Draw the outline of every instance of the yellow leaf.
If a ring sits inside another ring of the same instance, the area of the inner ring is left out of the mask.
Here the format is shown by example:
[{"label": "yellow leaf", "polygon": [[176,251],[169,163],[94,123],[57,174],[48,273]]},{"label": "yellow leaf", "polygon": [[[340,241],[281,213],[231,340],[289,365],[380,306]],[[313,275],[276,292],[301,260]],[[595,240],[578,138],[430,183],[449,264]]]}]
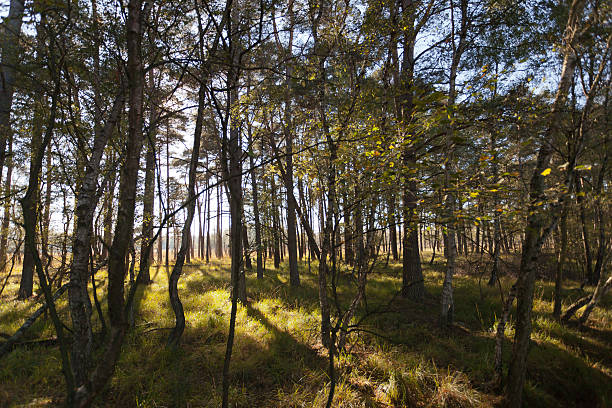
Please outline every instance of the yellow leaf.
[{"label": "yellow leaf", "polygon": [[548,176],[551,172],[551,168],[548,168],[544,170],[541,174],[543,176]]}]

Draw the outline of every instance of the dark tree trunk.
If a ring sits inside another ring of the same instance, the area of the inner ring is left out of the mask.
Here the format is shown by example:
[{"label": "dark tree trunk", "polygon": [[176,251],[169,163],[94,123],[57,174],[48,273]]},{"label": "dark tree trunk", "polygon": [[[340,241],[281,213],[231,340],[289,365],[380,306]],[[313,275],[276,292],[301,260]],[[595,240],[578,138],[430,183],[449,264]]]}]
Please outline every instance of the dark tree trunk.
[{"label": "dark tree trunk", "polygon": [[560,319],[561,314],[562,302],[561,294],[563,279],[563,270],[565,266],[567,251],[567,211],[564,209],[560,222],[560,247],[558,253],[555,278],[554,300],[553,315],[556,319]]},{"label": "dark tree trunk", "polygon": [[[142,275],[142,283],[147,284],[151,282],[149,267],[153,259],[153,251],[144,251],[147,246],[152,246],[154,217],[155,179],[155,169],[156,159],[155,155],[156,145],[155,147],[157,128],[158,114],[157,101],[153,96],[150,102],[150,112],[148,133],[145,138],[144,142],[147,146],[145,161],[145,182],[143,200],[143,211],[142,234],[140,268]],[[152,93],[155,94],[153,74],[149,72],[149,87]],[[145,252],[150,254],[149,259],[145,262],[142,257]]]},{"label": "dark tree trunk", "polygon": [[4,212],[0,235],[0,264],[3,270],[5,268],[7,259],[7,247],[9,231],[9,225],[11,217],[11,194],[13,163],[13,159],[12,155],[13,151],[13,138],[11,133],[8,139],[8,152],[6,160],[7,174],[4,189],[5,200],[4,207]]},{"label": "dark tree trunk", "polygon": [[517,312],[514,342],[508,375],[508,383],[506,390],[507,405],[512,408],[519,408],[522,404],[522,393],[526,374],[527,356],[529,347],[531,330],[531,314],[533,303],[533,294],[536,268],[541,247],[546,236],[541,233],[545,222],[545,215],[541,213],[538,203],[545,199],[545,177],[541,174],[548,168],[553,152],[553,147],[550,141],[560,132],[559,128],[564,105],[574,72],[576,63],[576,57],[572,46],[578,23],[581,17],[584,6],[584,0],[573,0],[569,12],[566,34],[563,66],[557,92],[553,104],[548,128],[543,141],[539,149],[536,164],[529,188],[529,215],[527,221],[519,274],[516,285],[517,289]]},{"label": "dark tree trunk", "polygon": [[[416,301],[422,301],[425,294],[424,283],[420,259],[418,236],[417,189],[416,179],[411,171],[416,168],[416,153],[413,141],[408,140],[402,155],[403,166],[410,172],[405,176],[406,180],[402,188],[402,211],[403,225],[402,248],[402,295]],[[393,43],[394,82],[401,86],[396,103],[396,115],[398,119],[406,124],[411,122],[414,109],[412,84],[414,79],[414,49],[416,37],[414,31],[405,31],[402,41],[403,52],[402,69],[400,73],[397,45]],[[401,4],[403,17],[409,27],[413,27],[415,23],[415,12],[414,5],[409,0],[402,0]]]},{"label": "dark tree trunk", "polygon": [[128,119],[129,127],[125,158],[121,171],[119,191],[118,215],[108,261],[108,306],[111,330],[109,342],[97,366],[87,382],[77,390],[76,400],[78,406],[88,406],[94,397],[106,384],[112,375],[120,353],[127,326],[126,314],[124,308],[124,285],[127,268],[126,259],[133,234],[139,164],[139,160],[143,142],[142,123],[144,73],[141,55],[142,27],[143,19],[142,0],[130,0],[128,4],[127,31],[127,39],[128,61],[127,68],[129,91],[129,110]]},{"label": "dark tree trunk", "polygon": [[222,209],[221,184],[219,184],[217,188],[217,224],[216,243],[215,241],[216,247],[216,257],[220,259],[223,255],[222,238],[222,231],[221,227],[222,217]]},{"label": "dark tree trunk", "polygon": [[272,202],[272,222],[273,246],[274,268],[279,270],[281,258],[280,253],[280,232],[279,217],[278,213],[279,209],[277,193],[274,174],[270,179],[271,192]]},{"label": "dark tree trunk", "polygon": [[398,261],[399,257],[397,241],[396,213],[396,203],[395,196],[396,195],[392,194],[389,200],[389,237],[392,255],[394,261]]},{"label": "dark tree trunk", "polygon": [[248,142],[251,153],[249,156],[249,162],[252,188],[253,202],[253,211],[255,227],[256,265],[257,279],[263,279],[263,262],[261,229],[261,225],[259,209],[259,197],[258,186],[253,154],[253,144],[250,121],[247,128],[248,134]]},{"label": "dark tree trunk", "polygon": [[191,239],[191,226],[195,212],[196,198],[196,193],[195,188],[202,130],[206,96],[206,86],[205,82],[201,82],[198,94],[198,108],[194,132],[193,143],[189,167],[188,194],[186,206],[187,208],[187,215],[182,232],[180,249],[178,252],[176,260],[169,278],[169,293],[170,301],[175,317],[175,325],[168,338],[167,344],[170,346],[176,346],[179,342],[185,327],[185,319],[183,307],[179,297],[178,288],[178,282],[182,273],[182,269],[186,258],[189,254],[189,246]]},{"label": "dark tree trunk", "polygon": [[[36,156],[36,151],[41,144],[43,135],[44,108],[43,104],[44,96],[44,92],[41,86],[36,86],[34,101],[34,113],[32,127],[32,135],[30,147],[30,164],[29,171],[31,172],[38,168],[38,172],[35,176],[36,183],[36,189],[32,192],[33,196],[32,199],[35,204],[34,211],[34,227],[30,232],[25,232],[24,253],[24,257],[22,267],[22,272],[18,294],[18,299],[26,299],[33,295],[33,282],[35,265],[34,262],[34,251],[38,251],[37,245],[38,235],[37,227],[39,219],[40,174],[42,166],[37,167],[35,162],[38,158]],[[42,33],[42,28],[39,23],[37,26],[37,41],[39,44],[43,42]],[[38,58],[42,58],[42,51],[39,45]],[[28,234],[30,233],[34,234],[31,240]],[[30,248],[31,243],[34,243],[34,247]],[[2,155],[4,150],[4,146],[2,146]]]},{"label": "dark tree trunk", "polygon": [[576,177],[576,198],[578,203],[580,216],[581,228],[582,237],[585,261],[587,273],[586,279],[589,284],[594,284],[597,282],[594,278],[592,254],[590,243],[590,236],[588,227],[588,223],[584,201],[584,193],[582,190],[582,178],[578,174]]},{"label": "dark tree trunk", "polygon": [[17,68],[19,62],[21,29],[24,11],[24,0],[11,0],[10,2],[8,15],[3,22],[0,34],[0,51],[1,55],[0,74],[0,183],[2,176],[2,170],[4,166],[6,146],[7,142],[12,135],[12,131],[10,121],[10,115],[12,108],[14,88]]},{"label": "dark tree trunk", "polygon": [[243,225],[241,237],[242,237],[244,254],[244,263],[246,268],[250,270],[252,270],[252,264],[250,254],[251,251],[248,238],[248,231],[245,218],[244,217],[244,209],[242,210],[243,216]]},{"label": "dark tree trunk", "polygon": [[[62,363],[62,370],[65,378],[67,391],[67,403],[72,404],[74,392],[74,379],[70,365],[68,346],[64,334],[64,326],[58,315],[49,283],[46,275],[34,241],[37,215],[37,204],[35,200],[39,186],[38,176],[41,171],[44,153],[51,140],[56,119],[57,101],[60,88],[59,74],[55,72],[55,88],[53,93],[49,117],[44,137],[40,139],[40,144],[32,149],[32,158],[28,183],[28,187],[24,196],[21,200],[26,240],[29,240],[29,249],[45,299],[58,339]],[[45,20],[43,15],[40,20]]]},{"label": "dark tree trunk", "polygon": [[[232,17],[227,19],[227,31],[230,35],[230,63],[228,75],[228,83],[229,93],[227,115],[223,128],[222,149],[221,153],[223,174],[226,180],[226,185],[229,192],[230,218],[230,232],[231,240],[230,244],[231,264],[231,301],[232,301],[229,331],[223,369],[222,396],[222,408],[227,408],[229,404],[229,371],[233,345],[237,307],[237,303],[239,299],[246,305],[246,289],[243,282],[244,276],[242,261],[242,210],[243,206],[242,187],[242,174],[240,136],[238,120],[234,115],[230,115],[231,108],[238,102],[239,60],[239,54],[237,33],[239,16],[237,7],[232,7],[230,13],[231,1],[226,5],[226,11]],[[227,134],[227,120],[231,120],[228,141]]]}]

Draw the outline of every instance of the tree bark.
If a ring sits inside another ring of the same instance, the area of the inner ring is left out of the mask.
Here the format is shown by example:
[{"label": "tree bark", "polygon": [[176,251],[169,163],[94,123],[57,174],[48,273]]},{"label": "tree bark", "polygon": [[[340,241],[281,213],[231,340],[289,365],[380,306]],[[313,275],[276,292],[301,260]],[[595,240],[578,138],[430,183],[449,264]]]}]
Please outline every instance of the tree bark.
[{"label": "tree bark", "polygon": [[70,269],[69,305],[73,328],[73,336],[72,361],[75,379],[77,387],[83,385],[87,379],[87,369],[89,365],[93,339],[90,317],[92,311],[90,298],[87,290],[89,279],[89,257],[94,213],[98,202],[97,187],[101,161],[105,147],[120,117],[124,102],[123,90],[115,99],[115,100],[104,129],[99,129],[94,136],[92,153],[86,165],[86,171],[77,195],[76,212],[76,227],[72,247],[73,258]]},{"label": "tree bark", "polygon": [[594,278],[593,264],[589,230],[584,201],[584,193],[582,190],[582,177],[576,175],[577,180],[575,184],[576,188],[576,199],[578,204],[580,217],[582,238],[583,243],[584,257],[587,272],[586,281],[590,284],[594,284],[597,282]]},{"label": "tree bark", "polygon": [[517,313],[514,342],[508,375],[508,383],[506,390],[507,405],[512,408],[519,408],[522,403],[522,394],[526,373],[527,357],[530,340],[531,328],[531,315],[536,267],[543,242],[542,230],[545,222],[545,216],[541,211],[539,203],[545,201],[545,177],[542,173],[548,168],[553,152],[553,146],[550,142],[560,131],[561,115],[574,72],[577,58],[573,48],[575,33],[584,8],[585,0],[573,0],[570,7],[565,40],[564,60],[558,87],[553,104],[548,128],[538,152],[536,166],[530,182],[529,191],[529,214],[524,232],[525,236],[518,279],[516,283],[517,289]]},{"label": "tree bark", "polygon": [[11,132],[8,139],[8,152],[6,160],[7,174],[4,189],[5,200],[4,207],[4,212],[0,235],[0,265],[2,265],[2,269],[4,269],[7,261],[7,247],[9,231],[9,225],[11,217],[10,211],[12,206],[11,192],[12,182],[13,160],[12,153],[13,155],[13,137]]},{"label": "tree bark", "polygon": [[556,269],[555,280],[553,316],[557,319],[559,319],[561,315],[562,303],[562,299],[561,295],[563,279],[563,268],[564,270],[567,254],[567,212],[564,208],[563,214],[561,216],[560,227],[560,246],[558,254]]},{"label": "tree bark", "polygon": [[456,238],[457,224],[455,214],[456,198],[454,188],[451,184],[451,178],[455,170],[454,143],[455,128],[454,123],[454,115],[456,96],[456,80],[460,63],[465,46],[468,27],[468,0],[461,0],[460,7],[460,15],[459,42],[455,43],[455,31],[454,8],[451,0],[451,16],[452,36],[451,40],[452,52],[452,58],[449,76],[449,93],[447,106],[449,121],[445,142],[447,156],[444,171],[444,182],[447,198],[445,204],[447,223],[446,227],[445,246],[447,253],[447,261],[444,282],[443,281],[440,322],[443,329],[453,324],[454,315],[454,306],[452,280],[454,275],[457,252]]},{"label": "tree bark", "polygon": [[[106,384],[112,375],[119,357],[125,334],[128,326],[126,317],[124,295],[124,283],[127,270],[126,260],[134,228],[134,220],[140,155],[143,143],[142,123],[143,117],[144,70],[142,60],[142,38],[145,9],[142,0],[130,0],[128,4],[127,31],[127,47],[128,55],[127,72],[129,92],[128,134],[125,159],[121,169],[119,192],[118,215],[108,261],[108,305],[110,325],[110,338],[105,350],[95,369],[87,382],[77,389],[75,398],[77,407],[90,406],[93,398]],[[139,283],[137,278],[135,285]]]},{"label": "tree bark", "polygon": [[[143,199],[143,210],[142,237],[140,256],[140,269],[142,272],[142,283],[147,284],[151,282],[149,267],[152,262],[153,256],[153,251],[149,251],[151,257],[145,262],[142,257],[145,251],[145,247],[152,244],[153,235],[154,213],[155,185],[155,171],[156,157],[155,157],[158,114],[157,99],[153,96],[150,98],[150,113],[148,131],[145,142],[147,146],[145,161],[145,181]],[[153,79],[153,75],[150,71],[149,76],[149,87],[152,95],[156,94],[155,85]]]},{"label": "tree bark", "polygon": [[[407,142],[402,153],[402,159],[405,170],[404,176],[405,180],[402,187],[402,216],[403,220],[402,253],[402,296],[418,301],[423,301],[425,291],[418,242],[418,228],[417,197],[418,191],[415,177],[416,171],[416,154],[414,143],[406,131],[402,131],[402,136]],[[396,114],[399,120],[407,126],[412,120],[414,109],[413,95],[414,67],[414,49],[416,37],[414,28],[415,22],[415,5],[410,0],[402,0],[401,5],[404,19],[411,30],[404,30],[404,35],[402,41],[403,52],[402,69],[399,73],[399,59],[396,44],[393,44],[394,75],[395,83],[401,86],[401,90],[397,93],[396,108]]]},{"label": "tree bark", "polygon": [[233,345],[238,299],[246,305],[246,288],[240,282],[241,278],[242,262],[242,210],[243,206],[242,187],[242,170],[241,159],[242,151],[240,143],[239,119],[232,114],[230,119],[230,111],[238,101],[238,90],[240,58],[238,26],[239,16],[237,7],[232,7],[231,0],[227,0],[226,13],[231,17],[227,19],[227,31],[230,35],[230,47],[229,51],[231,59],[228,74],[228,84],[229,92],[227,118],[231,121],[228,141],[227,134],[227,120],[224,123],[222,143],[222,168],[229,193],[231,250],[231,301],[232,301],[229,331],[223,369],[223,379],[222,408],[227,408],[229,403],[229,369]]},{"label": "tree bark", "polygon": [[[43,134],[44,108],[44,91],[41,85],[36,85],[34,92],[34,112],[32,126],[32,136],[30,144],[30,164],[29,171],[32,172],[37,168],[38,172],[35,176],[36,188],[32,193],[33,195],[32,199],[35,204],[34,211],[34,228],[29,232],[25,231],[24,255],[20,285],[18,295],[18,299],[25,299],[32,296],[35,265],[33,252],[38,250],[37,245],[39,213],[40,177],[42,166],[37,166],[36,161],[38,158],[36,156],[38,147],[42,144]],[[36,26],[37,59],[42,61],[43,57],[43,44],[45,40],[43,34],[42,21]],[[0,152],[4,156],[4,143]],[[34,233],[32,240],[27,234]],[[31,243],[34,243],[34,247],[30,248]]]},{"label": "tree bark", "polygon": [[10,115],[12,108],[16,70],[19,62],[21,29],[22,25],[24,10],[24,0],[10,0],[8,16],[4,19],[2,26],[2,32],[0,32],[0,50],[1,56],[0,73],[0,182],[2,177],[2,170],[4,166],[6,146],[7,142],[12,134],[12,129],[10,123]]},{"label": "tree bark", "polygon": [[185,327],[185,319],[183,307],[179,297],[178,288],[178,283],[189,247],[189,243],[191,238],[191,226],[195,212],[196,198],[195,187],[200,150],[200,145],[202,130],[206,96],[206,83],[201,81],[198,96],[198,108],[194,133],[192,149],[189,168],[187,207],[187,216],[182,230],[181,245],[176,260],[169,278],[169,291],[170,301],[175,317],[175,325],[168,338],[167,344],[172,347],[177,346],[179,342]]}]

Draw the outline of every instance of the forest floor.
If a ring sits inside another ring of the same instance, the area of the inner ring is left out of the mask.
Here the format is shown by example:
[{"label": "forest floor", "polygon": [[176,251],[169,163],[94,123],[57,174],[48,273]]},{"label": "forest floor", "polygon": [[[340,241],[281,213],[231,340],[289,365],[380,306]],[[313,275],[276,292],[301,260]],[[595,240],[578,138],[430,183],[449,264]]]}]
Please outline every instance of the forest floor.
[{"label": "forest floor", "polygon": [[[465,258],[454,280],[456,325],[450,332],[440,331],[438,324],[439,301],[443,272],[443,260],[425,267],[425,283],[428,295],[423,305],[396,297],[401,284],[401,264],[381,264],[368,278],[367,307],[370,312],[350,338],[349,352],[341,356],[336,366],[340,376],[333,407],[446,407],[497,406],[501,400],[488,386],[493,373],[494,328],[501,309],[500,288],[486,286],[487,276],[482,276]],[[152,267],[154,283],[142,289],[137,299],[139,307],[135,328],[127,337],[117,369],[109,387],[96,401],[95,407],[219,407],[221,395],[221,376],[229,318],[230,302],[228,296],[229,260],[212,260],[209,265],[194,264],[185,268],[179,287],[186,314],[187,326],[179,349],[165,348],[166,338],[174,322],[167,294],[167,273],[164,267]],[[329,383],[327,372],[328,359],[318,340],[319,322],[316,269],[314,262],[310,273],[306,263],[300,263],[302,285],[299,289],[290,288],[285,264],[278,270],[268,268],[264,279],[259,282],[251,272],[247,278],[249,301],[246,307],[239,306],[234,352],[232,356],[230,400],[233,407],[322,407],[326,401]],[[612,407],[612,296],[608,295],[591,316],[586,327],[581,330],[575,325],[562,326],[552,318],[552,283],[538,281],[534,307],[533,330],[524,402],[527,407]],[[57,346],[20,345],[0,362],[0,407],[27,406],[60,406],[64,389]],[[0,334],[12,334],[41,303],[34,300],[15,301],[19,276],[17,272],[0,298]],[[54,333],[49,319],[41,318],[25,336],[30,340],[53,338]],[[346,271],[345,277],[339,281],[339,302],[345,306],[353,299]],[[566,282],[564,307],[581,294],[577,283]],[[513,327],[511,323],[506,331],[505,366],[509,358]],[[57,305],[67,321],[67,300],[64,294]],[[101,271],[97,279],[99,297],[104,293],[104,277]],[[501,279],[505,291],[513,281],[509,276]],[[96,329],[100,327],[95,311],[93,315]],[[505,269],[513,269],[511,260]]]}]

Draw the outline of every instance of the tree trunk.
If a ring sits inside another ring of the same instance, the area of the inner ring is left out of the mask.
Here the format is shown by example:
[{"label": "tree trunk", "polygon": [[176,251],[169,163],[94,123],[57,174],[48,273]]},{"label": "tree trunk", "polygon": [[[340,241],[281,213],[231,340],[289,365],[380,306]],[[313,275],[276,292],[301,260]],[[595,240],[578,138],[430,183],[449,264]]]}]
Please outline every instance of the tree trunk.
[{"label": "tree trunk", "polygon": [[273,246],[274,268],[279,269],[281,260],[280,255],[280,232],[279,217],[278,213],[279,209],[277,193],[274,175],[271,175],[270,180],[272,203],[272,224]]},{"label": "tree trunk", "polygon": [[52,259],[51,255],[49,253],[49,234],[50,218],[51,196],[52,172],[52,153],[51,144],[49,144],[47,148],[46,161],[46,172],[45,189],[44,204],[42,213],[41,236],[41,248],[43,256],[47,258]]},{"label": "tree trunk", "polygon": [[[121,169],[119,192],[118,215],[108,261],[108,306],[111,330],[110,339],[104,352],[89,380],[77,390],[76,400],[78,406],[88,406],[96,394],[100,392],[113,374],[127,328],[127,321],[124,306],[124,283],[127,270],[126,259],[133,234],[137,187],[140,155],[143,143],[142,124],[143,110],[144,72],[141,56],[141,48],[144,14],[142,0],[130,0],[128,4],[127,31],[127,46],[128,56],[127,71],[129,90],[128,136],[124,163]],[[140,273],[136,285],[141,277]]]},{"label": "tree trunk", "polygon": [[24,0],[10,0],[9,11],[1,26],[0,39],[0,51],[1,55],[0,74],[0,183],[2,176],[2,170],[4,166],[6,146],[7,142],[12,135],[12,131],[10,121],[10,115],[12,107],[16,70],[19,63],[21,29],[24,11]]},{"label": "tree trunk", "polygon": [[394,261],[398,261],[399,257],[397,241],[397,229],[396,224],[397,220],[396,215],[396,204],[395,195],[392,193],[389,199],[389,214],[388,218],[389,226],[389,237],[392,255]]},{"label": "tree trunk", "polygon": [[[32,126],[32,135],[30,147],[30,172],[37,168],[39,173],[35,174],[36,188],[32,193],[33,195],[32,199],[35,204],[33,221],[34,227],[31,231],[34,235],[31,240],[26,230],[24,246],[24,255],[20,285],[18,295],[18,299],[25,299],[31,296],[33,291],[34,263],[34,251],[39,251],[36,244],[38,234],[37,227],[39,219],[40,174],[42,166],[37,167],[35,161],[37,160],[36,151],[41,144],[43,135],[44,101],[44,91],[40,85],[37,85],[35,90],[34,103],[34,112]],[[36,31],[37,45],[37,59],[43,59],[42,43],[44,42],[43,33],[42,22],[37,25]],[[4,157],[4,142],[0,151]],[[30,248],[31,243],[35,244],[34,248]]]},{"label": "tree trunk", "polygon": [[249,164],[250,168],[253,200],[253,209],[255,228],[256,263],[257,263],[256,269],[257,279],[263,279],[263,263],[261,227],[259,208],[259,198],[257,178],[252,148],[253,141],[252,140],[251,125],[249,121],[247,125],[248,137],[248,142],[251,153],[249,156]]},{"label": "tree trunk", "polygon": [[216,257],[220,259],[223,255],[222,240],[222,232],[221,228],[222,216],[222,210],[221,184],[219,184],[217,188],[217,224],[216,243],[215,241],[216,247]]},{"label": "tree trunk", "polygon": [[[143,211],[142,234],[140,257],[140,269],[142,273],[142,283],[147,284],[151,282],[149,267],[153,259],[153,251],[145,251],[145,247],[154,244],[150,241],[153,239],[154,209],[155,189],[155,171],[156,157],[155,157],[158,114],[157,101],[155,97],[152,97],[150,103],[150,112],[148,132],[145,138],[144,142],[147,146],[145,161],[145,181],[143,199]],[[152,94],[156,92],[154,88],[153,74],[149,72],[149,87]],[[149,252],[149,259],[145,263],[142,257],[145,252]]]},{"label": "tree trunk", "polygon": [[11,213],[10,213],[12,205],[11,192],[12,182],[13,160],[13,137],[11,132],[8,139],[8,152],[6,161],[7,173],[4,189],[5,200],[4,207],[4,212],[0,235],[0,265],[2,265],[2,270],[5,268],[7,259],[7,247],[9,231],[9,226],[11,217]]},{"label": "tree trunk", "polygon": [[592,255],[588,225],[584,200],[584,193],[582,190],[582,183],[583,185],[582,177],[576,174],[576,198],[578,203],[579,209],[584,255],[587,273],[586,280],[589,284],[594,284],[597,282],[594,278]]},{"label": "tree trunk", "polygon": [[447,222],[447,230],[445,242],[447,249],[447,262],[445,276],[442,289],[441,314],[440,318],[441,326],[445,328],[451,325],[454,319],[454,306],[452,280],[454,275],[457,252],[456,240],[457,222],[454,213],[457,199],[454,187],[451,183],[451,178],[455,170],[454,145],[455,130],[454,125],[454,115],[456,95],[456,82],[460,61],[464,50],[468,27],[468,0],[461,0],[460,7],[460,17],[459,42],[455,43],[455,32],[454,8],[452,1],[450,9],[453,31],[451,40],[452,52],[452,58],[449,76],[449,93],[447,107],[449,120],[445,142],[447,156],[444,171],[444,185],[447,190],[447,197],[445,207]]},{"label": "tree trunk", "polygon": [[536,165],[529,187],[529,214],[524,232],[525,236],[517,285],[517,313],[514,342],[508,375],[508,383],[505,394],[508,406],[512,408],[519,408],[522,403],[522,394],[526,373],[527,357],[530,340],[531,328],[531,314],[533,303],[533,294],[536,268],[541,247],[546,237],[541,234],[545,219],[545,215],[541,213],[540,202],[546,200],[545,193],[545,176],[541,174],[547,169],[553,154],[553,147],[550,142],[560,131],[561,115],[574,72],[577,59],[573,47],[575,33],[584,8],[584,0],[573,0],[569,12],[566,34],[563,66],[557,92],[553,104],[548,128],[545,134],[545,138],[539,148]]},{"label": "tree trunk", "polygon": [[70,269],[70,285],[68,291],[70,311],[73,328],[73,337],[72,360],[76,386],[79,387],[87,381],[87,370],[89,365],[93,339],[90,317],[92,311],[90,298],[87,290],[89,279],[89,259],[94,212],[98,202],[97,187],[101,161],[105,147],[120,117],[125,102],[122,90],[115,100],[107,121],[103,129],[98,128],[94,138],[92,152],[86,166],[86,170],[76,200],[76,228],[72,248],[73,257]]},{"label": "tree trunk", "polygon": [[[405,179],[402,189],[402,211],[403,225],[402,248],[402,296],[418,301],[422,301],[425,294],[424,283],[420,259],[418,236],[417,189],[416,179],[413,173],[416,169],[416,153],[414,145],[414,140],[410,140],[405,130],[402,135],[407,142],[402,153],[402,159],[405,170]],[[394,77],[395,83],[401,86],[396,102],[396,115],[401,122],[407,125],[411,122],[414,110],[413,96],[414,66],[414,55],[415,37],[414,30],[405,30],[402,42],[403,51],[402,70],[399,72],[399,58],[396,44],[393,44]],[[401,0],[402,13],[408,26],[413,27],[415,23],[415,11],[414,4],[407,0]]]},{"label": "tree trunk", "polygon": [[567,253],[567,211],[564,209],[560,223],[560,246],[558,254],[556,269],[555,280],[554,298],[553,315],[556,319],[559,319],[561,315],[562,301],[561,295],[563,278],[563,269],[565,265]]},{"label": "tree trunk", "polygon": [[201,81],[198,96],[198,108],[194,132],[193,143],[189,168],[189,172],[187,206],[187,216],[183,227],[181,239],[181,245],[176,260],[169,278],[169,291],[170,301],[175,317],[175,325],[168,338],[167,344],[172,347],[177,346],[179,342],[185,327],[185,319],[183,307],[178,294],[178,282],[180,278],[186,255],[188,255],[189,245],[191,238],[191,226],[195,212],[196,198],[195,188],[202,130],[206,96],[206,83]]}]

